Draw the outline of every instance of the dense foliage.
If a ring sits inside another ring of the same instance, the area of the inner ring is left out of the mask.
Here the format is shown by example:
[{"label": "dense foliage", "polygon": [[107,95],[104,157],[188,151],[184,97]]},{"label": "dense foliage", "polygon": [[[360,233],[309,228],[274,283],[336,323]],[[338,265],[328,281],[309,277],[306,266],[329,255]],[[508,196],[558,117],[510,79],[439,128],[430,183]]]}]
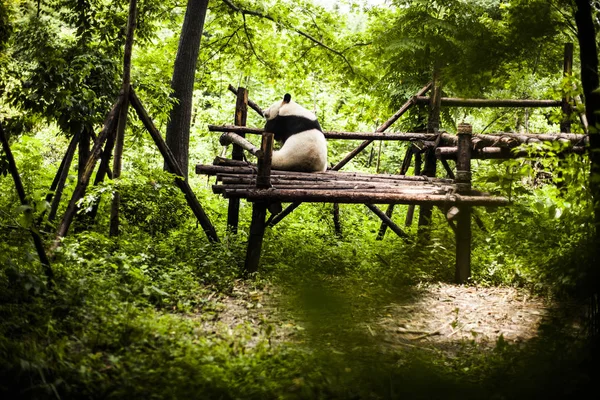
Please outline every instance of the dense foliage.
[{"label": "dense foliage", "polygon": [[[130,113],[122,178],[91,186],[82,200],[76,221],[52,261],[56,282],[49,288],[30,236],[32,227],[50,244],[57,226],[45,219],[49,206],[45,199],[70,137],[88,126],[97,132],[119,89],[127,2],[102,0],[48,1],[9,0],[0,5],[0,123],[7,131],[30,205],[21,206],[2,154],[0,164],[0,398],[366,398],[579,398],[592,387],[584,339],[548,321],[536,339],[520,345],[506,343],[501,336],[491,352],[466,342],[456,355],[415,348],[387,352],[376,337],[363,333],[377,311],[424,283],[453,281],[454,235],[441,212],[435,211],[430,243],[407,243],[389,232],[382,242],[375,239],[381,222],[361,205],[341,205],[342,235],[334,234],[332,204],[305,204],[266,234],[260,273],[247,278],[242,272],[251,206],[242,201],[240,233],[225,234],[227,203],[213,194],[206,177],[190,176],[190,184],[219,232],[221,243],[209,244],[169,173],[163,172],[161,157],[137,118]],[[288,91],[303,105],[316,110],[324,130],[372,131],[430,79],[435,65],[443,70],[444,95],[498,98],[561,98],[564,91],[579,95],[578,76],[562,78],[563,43],[574,39],[571,1],[520,0],[344,2],[216,0],[210,2],[196,73],[189,165],[208,163],[223,150],[205,125],[233,123],[235,98],[227,89],[228,84],[248,87],[251,99],[264,106]],[[515,286],[550,299],[578,302],[588,297],[593,275],[589,262],[593,232],[587,156],[473,162],[474,186],[512,199],[511,207],[477,211],[485,229],[474,228],[472,286]],[[140,6],[131,82],[163,133],[170,107],[169,86],[185,4],[142,0]],[[562,117],[556,109],[444,109],[441,128],[454,133],[457,122],[468,121],[476,131],[555,132]],[[301,322],[291,327],[279,317],[223,326],[215,323],[229,299],[242,289],[249,292],[248,310],[262,307],[261,293],[275,291],[271,306]],[[355,170],[397,173],[407,145],[385,142],[371,146],[347,166]],[[121,194],[123,224],[119,238],[108,237],[110,194],[117,188]],[[423,129],[427,110],[415,108],[393,127],[393,131]],[[329,158],[337,161],[358,142],[330,143]],[[78,178],[73,165],[58,215],[62,215]],[[261,117],[250,111],[247,125],[262,126]],[[275,334],[282,329],[292,330],[291,340],[281,341]],[[398,206],[393,220],[404,221],[407,208]],[[95,221],[89,217],[97,200],[101,201]],[[575,113],[572,130],[583,132]],[[416,237],[416,222],[406,230]],[[551,155],[561,147],[546,145]]]}]

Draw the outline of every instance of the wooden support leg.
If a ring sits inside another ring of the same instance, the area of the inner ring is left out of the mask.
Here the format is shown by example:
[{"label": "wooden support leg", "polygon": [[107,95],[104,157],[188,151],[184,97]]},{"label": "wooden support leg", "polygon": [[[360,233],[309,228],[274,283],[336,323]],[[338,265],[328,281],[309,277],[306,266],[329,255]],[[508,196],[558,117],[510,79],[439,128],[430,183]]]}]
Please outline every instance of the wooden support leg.
[{"label": "wooden support leg", "polygon": [[[247,119],[248,97],[248,89],[239,86],[236,93],[237,97],[234,124],[238,126],[245,126]],[[229,200],[227,223],[228,229],[233,233],[237,233],[239,218],[240,198],[233,198]],[[240,146],[234,144],[232,152],[232,160],[243,160],[244,155],[243,150]],[[238,134],[242,137],[245,137],[245,134]]]},{"label": "wooden support leg", "polygon": [[245,265],[245,271],[248,273],[252,273],[258,270],[264,234],[266,225],[265,222],[267,206],[265,202],[257,202],[253,203],[252,216]]},{"label": "wooden support leg", "polygon": [[[464,283],[470,278],[471,270],[470,264],[471,258],[471,207],[463,205],[459,207],[459,211],[457,217],[456,242],[456,262],[455,279],[457,283]],[[472,145],[471,141],[472,131],[472,127],[467,124],[460,124],[458,127],[458,140],[456,184],[456,189],[459,194],[464,193],[468,193],[471,189],[471,170],[470,165]]]},{"label": "wooden support leg", "polygon": [[340,210],[339,203],[333,203],[333,218],[335,233],[337,237],[342,237],[342,228],[340,218]]},{"label": "wooden support leg", "polygon": [[455,279],[457,283],[465,283],[469,278],[471,274],[471,207],[467,206],[460,206],[457,218],[456,241],[456,262]]},{"label": "wooden support leg", "polygon": [[[405,175],[410,167],[412,159],[413,153],[413,146],[409,145],[407,149],[404,157],[399,175]],[[376,240],[383,240],[387,229],[388,225],[382,222]],[[395,204],[389,204],[385,213],[386,216],[391,220],[393,213],[394,208]]]}]

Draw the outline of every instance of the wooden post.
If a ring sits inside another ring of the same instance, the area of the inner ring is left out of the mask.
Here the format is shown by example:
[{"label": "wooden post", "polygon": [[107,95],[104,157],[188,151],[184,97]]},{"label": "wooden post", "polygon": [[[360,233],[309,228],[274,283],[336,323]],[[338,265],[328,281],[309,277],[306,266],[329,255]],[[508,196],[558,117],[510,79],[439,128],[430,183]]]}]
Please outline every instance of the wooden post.
[{"label": "wooden post", "polygon": [[[456,262],[455,279],[457,283],[465,283],[469,278],[471,274],[471,255],[470,251],[471,247],[471,206],[461,205],[457,216],[456,233]],[[457,169],[456,178],[456,188],[458,194],[468,194],[471,189],[471,169],[470,165],[472,126],[464,123],[458,126],[458,153],[456,165]]]},{"label": "wooden post", "polygon": [[[115,149],[113,164],[113,179],[120,178],[122,163],[122,156],[124,145],[124,133],[126,125],[129,102],[131,63],[132,50],[137,18],[137,0],[130,0],[126,39],[125,43],[123,67],[122,87],[121,90],[123,102],[119,111]],[[119,218],[120,196],[119,190],[115,190],[113,194],[113,201],[111,207],[110,227],[109,232],[110,236],[119,236]]]},{"label": "wooden post", "polygon": [[[28,204],[24,188],[17,168],[16,163],[9,145],[7,137],[5,135],[2,125],[0,125],[0,143],[4,151],[8,165],[8,168],[14,181],[16,190],[21,203],[23,206],[27,206]],[[38,232],[38,230],[33,227],[28,228],[32,237],[34,244],[47,279],[48,287],[52,287],[54,276],[50,263],[44,248],[42,240]]]},{"label": "wooden post", "polygon": [[[257,272],[259,265],[266,223],[266,212],[268,204],[266,201],[257,201],[253,203],[252,214],[245,264],[245,269],[247,273]],[[256,183],[257,189],[265,189],[271,187],[270,178],[274,134],[270,133],[264,133],[261,142],[261,156],[258,161],[258,169]]]},{"label": "wooden post", "polygon": [[[248,98],[248,90],[240,86],[237,91],[237,96],[234,123],[237,126],[245,126],[247,120]],[[234,198],[236,199],[229,199],[227,223],[228,228],[233,233],[237,233],[239,218],[240,199]],[[235,144],[234,143],[232,153],[232,159],[237,160],[243,160],[243,148]],[[242,133],[237,134],[243,138],[244,138],[246,134]]]},{"label": "wooden post", "polygon": [[[562,103],[561,110],[562,108],[562,120],[560,125],[560,129],[561,133],[567,133],[571,132],[571,123],[570,121],[572,112],[571,99],[569,94],[566,90],[563,94]],[[573,52],[573,43],[566,43],[564,50],[564,60],[563,77],[567,78],[572,76]]]},{"label": "wooden post", "polygon": [[[439,68],[435,67],[433,77],[433,87],[430,99],[429,107],[428,128],[427,126],[428,133],[438,133],[440,124],[441,98],[441,90],[440,73]],[[433,207],[430,205],[421,205],[419,215],[419,237],[427,242],[429,239],[429,227],[431,220]],[[437,159],[435,154],[436,146],[428,146],[425,152],[424,159],[424,167],[422,172],[424,176],[432,177],[436,177]],[[438,139],[435,144],[439,143]]]}]

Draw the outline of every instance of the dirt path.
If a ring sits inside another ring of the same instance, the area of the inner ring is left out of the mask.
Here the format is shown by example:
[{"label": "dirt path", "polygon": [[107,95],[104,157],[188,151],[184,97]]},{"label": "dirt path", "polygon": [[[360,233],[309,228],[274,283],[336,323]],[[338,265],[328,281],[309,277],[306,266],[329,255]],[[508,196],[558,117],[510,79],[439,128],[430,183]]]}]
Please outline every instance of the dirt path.
[{"label": "dirt path", "polygon": [[[394,302],[383,305],[368,322],[361,322],[357,329],[362,329],[389,350],[410,347],[428,348],[453,353],[466,342],[477,345],[481,348],[493,348],[501,335],[507,343],[515,344],[527,341],[537,336],[539,326],[555,306],[541,298],[533,296],[524,290],[504,287],[492,287],[488,288],[436,283],[417,287],[414,294],[401,302]],[[201,315],[202,329],[208,332],[229,335],[235,334],[245,336],[247,345],[252,346],[266,337],[275,342],[293,341],[305,328],[305,322],[290,315],[281,304],[280,297],[273,288],[256,289],[240,282],[229,296],[217,296],[214,300],[214,312]],[[569,329],[580,330],[581,326],[572,322],[564,322],[570,324]]]}]

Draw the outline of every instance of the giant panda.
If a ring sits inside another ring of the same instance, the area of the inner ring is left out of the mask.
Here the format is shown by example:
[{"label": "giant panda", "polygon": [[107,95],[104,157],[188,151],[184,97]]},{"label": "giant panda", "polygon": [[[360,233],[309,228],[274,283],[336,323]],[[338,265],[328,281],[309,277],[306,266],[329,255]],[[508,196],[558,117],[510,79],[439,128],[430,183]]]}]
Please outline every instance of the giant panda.
[{"label": "giant panda", "polygon": [[327,143],[315,114],[293,101],[290,94],[285,94],[283,100],[276,102],[263,112],[266,119],[265,131],[274,133],[274,139],[282,144],[281,148],[273,152],[272,163],[272,169],[305,172],[324,172],[327,168]]}]

